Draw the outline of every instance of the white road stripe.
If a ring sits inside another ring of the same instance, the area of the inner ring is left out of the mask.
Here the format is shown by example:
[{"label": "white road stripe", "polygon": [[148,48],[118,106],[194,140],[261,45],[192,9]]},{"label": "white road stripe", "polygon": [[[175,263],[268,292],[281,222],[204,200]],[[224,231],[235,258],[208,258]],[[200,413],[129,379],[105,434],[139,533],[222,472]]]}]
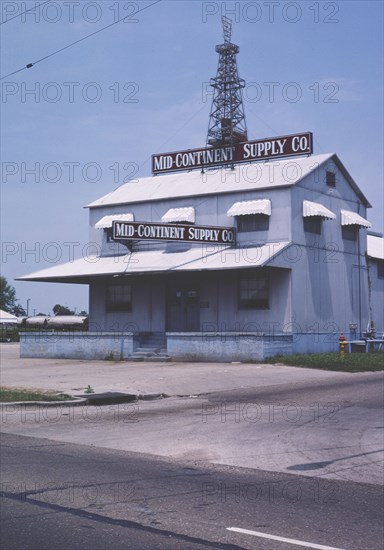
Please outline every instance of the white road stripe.
[{"label": "white road stripe", "polygon": [[343,549],[327,546],[305,542],[269,534],[254,531],[240,528],[232,527],[228,527],[227,530],[241,533],[259,537],[279,541],[284,542],[318,550],[341,550]]}]

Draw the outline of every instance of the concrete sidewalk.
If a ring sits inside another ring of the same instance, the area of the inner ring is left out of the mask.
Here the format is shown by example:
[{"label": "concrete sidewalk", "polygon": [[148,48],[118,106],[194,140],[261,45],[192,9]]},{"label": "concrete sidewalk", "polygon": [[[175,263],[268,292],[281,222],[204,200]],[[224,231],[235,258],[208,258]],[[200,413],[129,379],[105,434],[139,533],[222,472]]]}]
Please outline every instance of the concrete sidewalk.
[{"label": "concrete sidewalk", "polygon": [[142,395],[156,393],[172,396],[186,396],[244,388],[249,388],[299,382],[310,380],[314,382],[332,378],[356,377],[358,374],[325,371],[275,365],[235,363],[175,363],[169,362],[159,363],[69,360],[65,359],[31,359],[19,357],[19,344],[13,343],[0,344],[1,370],[1,386],[60,391],[73,396],[82,395],[89,384],[95,393],[118,392]]}]

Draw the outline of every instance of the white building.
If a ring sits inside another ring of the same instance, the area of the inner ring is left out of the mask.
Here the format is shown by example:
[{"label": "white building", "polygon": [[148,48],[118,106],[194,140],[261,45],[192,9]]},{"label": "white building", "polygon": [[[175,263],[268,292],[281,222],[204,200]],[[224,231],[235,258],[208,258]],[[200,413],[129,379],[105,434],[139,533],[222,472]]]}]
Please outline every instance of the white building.
[{"label": "white building", "polygon": [[[89,285],[90,332],[76,335],[27,335],[22,338],[22,355],[37,356],[103,358],[110,353],[119,358],[127,358],[146,345],[156,349],[163,348],[173,359],[228,360],[254,360],[282,353],[337,351],[340,332],[354,339],[366,331],[368,324],[374,323],[378,333],[384,330],[384,242],[381,235],[366,233],[370,227],[365,215],[370,204],[336,154],[323,154],[262,162],[256,161],[229,168],[174,173],[143,178],[126,184],[90,204],[90,242],[97,243],[98,254],[24,276],[20,280],[71,283]],[[112,221],[141,222],[141,235],[150,234],[147,223],[157,224],[153,240],[137,238],[118,242],[112,239]],[[159,238],[173,225],[182,229],[168,230],[169,239],[192,228],[206,227],[206,243],[164,241]],[[236,243],[216,244],[209,239],[216,227],[236,232]]]}]

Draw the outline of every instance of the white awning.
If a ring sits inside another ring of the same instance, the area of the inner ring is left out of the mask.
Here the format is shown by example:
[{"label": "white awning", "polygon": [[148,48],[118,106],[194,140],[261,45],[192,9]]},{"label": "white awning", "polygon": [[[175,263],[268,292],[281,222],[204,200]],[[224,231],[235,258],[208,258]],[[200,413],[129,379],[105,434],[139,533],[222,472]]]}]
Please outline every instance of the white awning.
[{"label": "white awning", "polygon": [[68,263],[52,267],[18,278],[18,280],[54,282],[89,283],[91,279],[98,276],[129,275],[133,274],[181,271],[196,271],[233,269],[259,267],[266,265],[279,253],[290,245],[288,241],[283,242],[267,243],[263,245],[251,247],[228,247],[209,245],[194,246],[187,250],[176,252],[168,252],[163,250],[139,251],[121,256],[105,257],[90,256],[78,259]]},{"label": "white awning", "polygon": [[126,214],[121,214],[109,215],[105,216],[98,221],[95,225],[95,228],[100,229],[104,229],[112,227],[112,222],[115,221],[128,221],[126,222],[134,221],[134,216],[131,212]]},{"label": "white awning", "polygon": [[305,200],[303,202],[303,217],[310,217],[317,216],[326,219],[336,219],[336,215],[331,211],[321,204]]},{"label": "white awning", "polygon": [[238,202],[234,203],[232,207],[228,210],[227,215],[230,216],[251,215],[254,214],[262,214],[270,216],[271,214],[271,201],[268,199],[262,199],[260,200],[255,200]]},{"label": "white awning", "polygon": [[366,220],[358,214],[354,212],[345,210],[341,210],[341,225],[344,226],[353,225],[357,225],[361,227],[369,228],[371,227],[371,223]]},{"label": "white awning", "polygon": [[161,221],[171,223],[174,222],[182,222],[195,223],[195,211],[193,207],[185,207],[183,208],[171,208],[162,216]]}]

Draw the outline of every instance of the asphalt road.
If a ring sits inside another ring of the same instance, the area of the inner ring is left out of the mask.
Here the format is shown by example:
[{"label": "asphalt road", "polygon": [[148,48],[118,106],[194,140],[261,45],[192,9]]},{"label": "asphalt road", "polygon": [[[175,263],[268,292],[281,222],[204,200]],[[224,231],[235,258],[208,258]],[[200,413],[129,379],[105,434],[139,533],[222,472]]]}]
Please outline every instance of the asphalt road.
[{"label": "asphalt road", "polygon": [[185,397],[174,397],[157,401],[104,406],[68,407],[11,406],[1,411],[2,431],[25,436],[44,437],[61,442],[78,443],[122,450],[139,452],[190,461],[200,464],[210,463],[288,473],[337,480],[343,480],[379,484],[383,484],[383,458],[384,454],[383,381],[382,373],[363,373],[345,378],[332,378],[315,381],[307,380],[281,384],[276,381],[272,371],[269,384]]},{"label": "asphalt road", "polygon": [[39,361],[35,364],[9,356],[5,366],[6,384],[43,387],[82,388],[92,374],[96,389],[107,391],[133,388],[140,392],[163,391],[172,397],[160,400],[107,405],[65,406],[10,405],[0,407],[2,446],[1,550],[112,549],[155,549],[240,548],[261,550],[306,549],[376,550],[383,548],[383,373],[334,373],[298,368],[245,365],[97,365],[70,364],[63,360],[53,364]]},{"label": "asphalt road", "polygon": [[[346,550],[381,550],[383,541],[382,522],[382,492],[380,487],[368,484],[326,480],[284,473],[214,465],[199,466],[186,462],[134,453],[3,433],[1,452],[2,484],[1,515],[1,550],[104,549],[201,549],[205,548],[278,550],[308,548],[338,548]],[[230,530],[228,528],[242,529],[258,533],[257,535]]]}]

